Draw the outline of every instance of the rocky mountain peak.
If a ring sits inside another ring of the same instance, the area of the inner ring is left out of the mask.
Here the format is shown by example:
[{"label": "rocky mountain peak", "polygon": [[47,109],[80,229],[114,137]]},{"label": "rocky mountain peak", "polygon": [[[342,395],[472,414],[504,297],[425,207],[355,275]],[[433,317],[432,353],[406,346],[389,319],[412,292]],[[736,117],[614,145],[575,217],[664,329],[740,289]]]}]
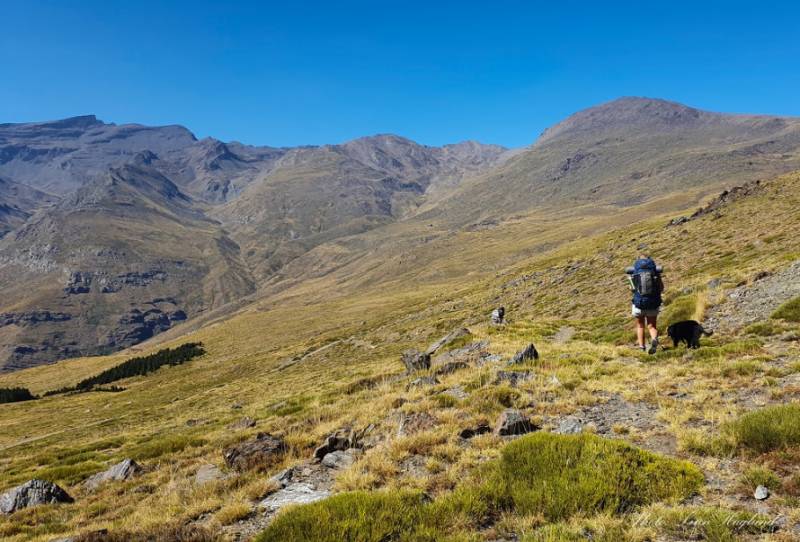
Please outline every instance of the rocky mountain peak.
[{"label": "rocky mountain peak", "polygon": [[671,132],[677,129],[695,128],[704,124],[712,124],[722,121],[723,115],[704,111],[666,100],[641,97],[624,97],[577,112],[546,130],[535,144],[539,145],[556,139],[589,136],[595,133],[607,135],[611,131],[620,130],[628,132],[646,130],[651,133],[664,132]]}]

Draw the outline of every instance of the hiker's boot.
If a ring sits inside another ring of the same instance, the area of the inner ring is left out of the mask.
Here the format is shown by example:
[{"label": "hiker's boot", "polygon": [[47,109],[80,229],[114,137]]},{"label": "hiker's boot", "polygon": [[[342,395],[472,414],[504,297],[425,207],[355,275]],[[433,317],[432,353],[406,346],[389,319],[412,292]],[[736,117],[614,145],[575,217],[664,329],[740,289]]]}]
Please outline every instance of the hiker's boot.
[{"label": "hiker's boot", "polygon": [[650,347],[648,351],[649,354],[655,354],[659,345],[659,343],[658,338],[654,338],[651,343]]}]

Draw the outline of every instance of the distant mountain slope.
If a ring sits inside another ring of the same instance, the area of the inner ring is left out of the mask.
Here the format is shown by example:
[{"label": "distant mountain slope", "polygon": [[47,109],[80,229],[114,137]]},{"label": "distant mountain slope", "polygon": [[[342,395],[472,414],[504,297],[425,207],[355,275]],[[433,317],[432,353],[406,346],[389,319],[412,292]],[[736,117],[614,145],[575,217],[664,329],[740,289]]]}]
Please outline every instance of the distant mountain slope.
[{"label": "distant mountain slope", "polygon": [[456,189],[448,200],[429,212],[453,227],[492,218],[549,207],[590,203],[604,203],[626,206],[663,196],[673,191],[765,178],[800,168],[800,119],[769,116],[733,115],[705,112],[668,101],[643,98],[622,98],[577,113],[548,129],[534,145],[497,168]]},{"label": "distant mountain slope", "polygon": [[135,344],[183,320],[249,294],[289,262],[322,243],[372,229],[412,214],[432,184],[457,186],[464,177],[486,169],[501,159],[505,148],[468,142],[437,149],[391,135],[364,138],[340,145],[286,149],[225,143],[209,138],[198,141],[187,129],[178,126],[156,127],[106,124],[88,115],[54,122],[0,125],[0,175],[8,176],[0,184],[0,285],[0,367],[15,368],[76,355],[95,354]]},{"label": "distant mountain slope", "polygon": [[0,239],[12,230],[22,225],[33,213],[37,208],[49,206],[56,202],[58,198],[49,195],[24,184],[11,181],[0,177]]},{"label": "distant mountain slope", "polygon": [[37,215],[0,242],[0,281],[3,297],[0,319],[0,369],[15,369],[72,356],[104,353],[135,344],[194,315],[253,292],[254,284],[239,260],[238,248],[215,222],[206,218],[177,186],[148,164],[150,154],[143,154],[132,163],[111,169],[106,175],[87,184],[48,211]]}]

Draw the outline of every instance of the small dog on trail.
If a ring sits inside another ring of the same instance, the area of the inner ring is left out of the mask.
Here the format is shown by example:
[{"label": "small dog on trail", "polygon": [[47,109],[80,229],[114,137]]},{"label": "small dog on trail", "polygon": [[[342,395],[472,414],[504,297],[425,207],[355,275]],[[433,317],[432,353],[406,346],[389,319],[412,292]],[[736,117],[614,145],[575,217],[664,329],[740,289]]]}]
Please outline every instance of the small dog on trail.
[{"label": "small dog on trail", "polygon": [[700,347],[699,340],[702,335],[711,336],[714,331],[706,331],[699,322],[692,320],[687,320],[672,324],[668,328],[667,333],[672,340],[674,347],[678,346],[680,342],[685,342],[688,348],[696,349]]}]

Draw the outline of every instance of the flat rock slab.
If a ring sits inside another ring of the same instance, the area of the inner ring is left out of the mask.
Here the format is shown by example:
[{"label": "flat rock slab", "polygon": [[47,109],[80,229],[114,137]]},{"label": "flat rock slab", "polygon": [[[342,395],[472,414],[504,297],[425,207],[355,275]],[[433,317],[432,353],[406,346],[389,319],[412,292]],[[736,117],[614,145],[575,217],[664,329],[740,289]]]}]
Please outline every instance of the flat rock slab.
[{"label": "flat rock slab", "polygon": [[228,467],[238,471],[245,471],[254,468],[262,468],[271,466],[278,461],[287,448],[283,439],[266,433],[259,433],[255,438],[229,447],[223,450],[223,458]]},{"label": "flat rock slab", "polygon": [[309,484],[301,483],[295,483],[289,485],[264,499],[260,502],[260,506],[269,514],[273,514],[285,506],[297,504],[306,504],[318,501],[328,497],[331,493],[329,491],[316,489]]},{"label": "flat rock slab", "polygon": [[73,502],[73,498],[68,495],[61,487],[51,482],[37,479],[33,479],[6,492],[0,495],[0,513],[6,514],[10,514],[24,508],[47,504],[62,503],[69,503]]}]

